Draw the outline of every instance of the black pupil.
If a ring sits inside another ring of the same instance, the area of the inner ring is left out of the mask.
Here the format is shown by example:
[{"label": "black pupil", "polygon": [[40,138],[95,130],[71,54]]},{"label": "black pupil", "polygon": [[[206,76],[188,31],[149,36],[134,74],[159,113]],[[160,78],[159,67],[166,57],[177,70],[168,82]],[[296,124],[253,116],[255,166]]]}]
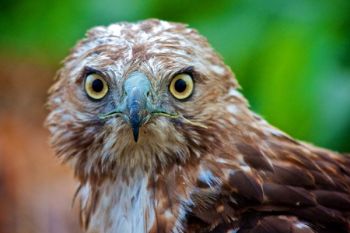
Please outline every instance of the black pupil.
[{"label": "black pupil", "polygon": [[176,91],[180,93],[185,91],[187,86],[186,82],[182,79],[178,79],[175,83],[174,87]]},{"label": "black pupil", "polygon": [[96,92],[101,92],[103,90],[104,84],[100,79],[95,79],[92,83],[92,89]]}]

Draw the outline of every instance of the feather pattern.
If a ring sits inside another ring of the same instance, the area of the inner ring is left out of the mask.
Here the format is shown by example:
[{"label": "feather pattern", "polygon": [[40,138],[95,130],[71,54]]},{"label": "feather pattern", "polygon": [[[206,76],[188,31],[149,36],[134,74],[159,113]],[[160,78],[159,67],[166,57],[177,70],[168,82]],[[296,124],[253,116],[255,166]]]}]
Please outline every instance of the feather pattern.
[{"label": "feather pattern", "polygon": [[[248,103],[240,93],[238,84],[231,71],[203,37],[185,25],[156,20],[146,20],[135,24],[129,23],[113,24],[107,27],[96,27],[89,31],[86,38],[79,42],[65,61],[50,92],[47,126],[51,133],[51,142],[58,156],[73,167],[81,185],[77,193],[81,208],[81,225],[86,232],[98,232],[201,233],[345,233],[350,232],[350,161],[349,157],[296,140],[270,125],[249,109]],[[135,144],[129,127],[121,118],[112,117],[102,121],[98,115],[112,111],[121,102],[123,95],[123,83],[133,71],[143,72],[150,81],[154,93],[153,101],[172,112],[176,112],[180,117],[167,118],[165,113],[151,119],[140,129],[139,141]],[[110,89],[108,96],[99,102],[88,99],[83,89],[84,72],[87,68],[97,70],[105,77]],[[191,70],[195,83],[195,91],[187,101],[179,101],[170,95],[168,88],[171,77],[186,70]]]}]

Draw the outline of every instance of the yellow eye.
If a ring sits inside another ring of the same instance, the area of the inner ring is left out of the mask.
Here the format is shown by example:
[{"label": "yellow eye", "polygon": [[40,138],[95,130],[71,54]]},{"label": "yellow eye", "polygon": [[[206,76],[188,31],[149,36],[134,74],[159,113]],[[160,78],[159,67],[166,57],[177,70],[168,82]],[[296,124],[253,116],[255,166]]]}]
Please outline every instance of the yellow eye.
[{"label": "yellow eye", "polygon": [[194,87],[194,85],[192,77],[188,74],[183,73],[183,74],[176,75],[172,80],[169,87],[170,93],[176,98],[180,100],[186,99],[187,98],[192,94]]},{"label": "yellow eye", "polygon": [[92,99],[99,100],[103,98],[107,93],[109,88],[105,80],[100,76],[97,74],[93,73],[88,75],[87,76],[85,80],[85,90],[88,96],[92,98]]}]

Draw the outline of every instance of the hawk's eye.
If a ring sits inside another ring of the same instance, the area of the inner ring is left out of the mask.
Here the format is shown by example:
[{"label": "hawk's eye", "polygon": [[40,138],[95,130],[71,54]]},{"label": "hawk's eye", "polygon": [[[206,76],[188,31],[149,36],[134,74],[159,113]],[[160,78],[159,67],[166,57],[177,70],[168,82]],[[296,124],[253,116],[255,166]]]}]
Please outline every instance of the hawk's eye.
[{"label": "hawk's eye", "polygon": [[192,94],[194,87],[194,85],[193,80],[191,75],[184,73],[183,74],[179,74],[174,77],[171,82],[169,88],[170,92],[174,97],[178,99],[183,100],[187,98]]},{"label": "hawk's eye", "polygon": [[93,73],[88,75],[87,75],[85,79],[85,90],[88,96],[92,98],[92,99],[99,100],[101,99],[107,94],[108,90],[108,86],[105,80],[99,75],[95,73]]}]

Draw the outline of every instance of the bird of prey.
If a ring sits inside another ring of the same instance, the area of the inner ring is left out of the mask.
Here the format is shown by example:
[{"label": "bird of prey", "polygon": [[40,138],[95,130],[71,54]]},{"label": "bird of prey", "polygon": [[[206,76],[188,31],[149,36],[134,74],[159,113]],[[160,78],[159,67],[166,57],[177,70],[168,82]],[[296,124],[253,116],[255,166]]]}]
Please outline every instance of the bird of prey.
[{"label": "bird of prey", "polygon": [[75,199],[79,200],[81,225],[85,232],[94,233],[286,233],[350,233],[350,159],[343,155],[296,140],[271,125],[249,109],[248,102],[239,91],[239,85],[233,74],[203,36],[196,31],[182,24],[151,19],[135,23],[126,22],[96,27],[88,31],[86,38],[80,41],[65,60],[49,92],[47,126],[51,134],[51,141],[56,153],[63,161],[72,166],[80,183]]}]

